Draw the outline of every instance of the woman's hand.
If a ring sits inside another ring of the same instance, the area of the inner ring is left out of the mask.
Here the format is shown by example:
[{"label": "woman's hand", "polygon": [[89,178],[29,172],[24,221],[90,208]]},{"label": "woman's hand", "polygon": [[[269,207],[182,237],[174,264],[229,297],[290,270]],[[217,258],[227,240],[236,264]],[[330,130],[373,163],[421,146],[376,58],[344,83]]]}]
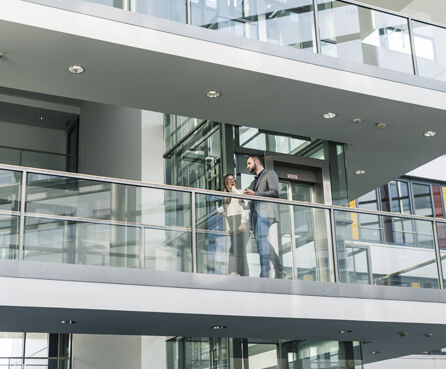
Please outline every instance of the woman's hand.
[{"label": "woman's hand", "polygon": [[239,231],[247,230],[246,229],[246,223],[241,223],[239,227]]}]

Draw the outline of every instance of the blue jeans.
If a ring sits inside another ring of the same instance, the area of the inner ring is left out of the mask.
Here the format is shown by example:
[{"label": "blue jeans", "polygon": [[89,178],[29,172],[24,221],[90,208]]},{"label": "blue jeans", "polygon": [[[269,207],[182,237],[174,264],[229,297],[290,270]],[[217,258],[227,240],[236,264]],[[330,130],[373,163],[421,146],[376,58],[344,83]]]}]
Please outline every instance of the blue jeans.
[{"label": "blue jeans", "polygon": [[257,212],[253,212],[252,217],[252,227],[258,246],[259,253],[260,259],[260,266],[261,268],[260,277],[270,278],[270,271],[271,269],[270,262],[272,262],[274,266],[276,273],[283,271],[283,267],[277,254],[268,239],[269,230],[273,222],[271,218],[262,217],[257,214]]}]

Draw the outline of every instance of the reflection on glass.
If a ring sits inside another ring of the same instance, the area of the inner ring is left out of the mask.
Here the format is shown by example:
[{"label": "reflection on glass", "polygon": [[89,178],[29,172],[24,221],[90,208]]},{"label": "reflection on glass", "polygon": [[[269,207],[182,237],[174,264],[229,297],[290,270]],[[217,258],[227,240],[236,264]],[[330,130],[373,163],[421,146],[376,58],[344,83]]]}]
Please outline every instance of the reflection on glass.
[{"label": "reflection on glass", "polygon": [[138,13],[147,14],[153,16],[183,23],[186,23],[186,0],[133,0],[131,4],[131,10]]},{"label": "reflection on glass", "polygon": [[190,132],[202,122],[202,120],[195,118],[186,117],[177,115],[169,114],[164,114],[164,139],[165,151],[167,151],[174,146]]},{"label": "reflection on glass", "polygon": [[[350,216],[353,222],[352,227],[352,232],[353,232],[352,236],[354,239],[366,241],[375,241],[379,242],[381,239],[381,231],[382,231],[378,216],[369,214],[351,213]],[[357,203],[357,207],[362,209],[373,210],[378,210],[378,202],[377,195],[375,190],[374,190],[358,198]],[[358,226],[358,230],[355,229],[356,225]]]},{"label": "reflection on glass", "polygon": [[[342,282],[353,283],[363,283],[398,286],[429,288],[438,288],[438,281],[432,229],[432,223],[428,221],[405,219],[392,216],[393,220],[386,216],[379,216],[379,223],[388,224],[381,236],[382,241],[369,242],[365,241],[360,241],[354,238],[354,225],[346,212],[340,211],[335,211],[336,231],[336,238],[340,278]],[[402,229],[401,225],[408,221],[411,225],[410,230]]]},{"label": "reflection on glass", "polygon": [[139,255],[141,242],[141,232],[139,227],[114,226],[105,224],[100,224],[47,219],[30,217],[25,217],[24,258],[26,260],[62,263],[133,268],[140,267],[140,259]]},{"label": "reflection on glass", "polygon": [[20,209],[20,189],[21,173],[5,170],[0,170],[0,210],[17,211]]},{"label": "reflection on glass", "polygon": [[407,19],[400,17],[339,1],[318,0],[318,13],[322,54],[403,72],[413,73],[413,69]]},{"label": "reflection on glass", "polygon": [[160,229],[151,229],[145,228],[145,261],[144,266],[146,269],[167,271],[192,272],[191,231],[166,230]]},{"label": "reflection on glass", "polygon": [[8,357],[22,357],[23,353],[23,349],[24,333],[6,332],[0,332],[0,366],[8,368],[6,367],[11,364],[20,366],[22,364],[22,360],[14,360],[10,363]]},{"label": "reflection on glass", "polygon": [[438,239],[438,243],[440,252],[441,263],[443,276],[442,276],[445,287],[446,285],[446,223],[441,223],[437,222],[436,225],[436,230]]},{"label": "reflection on glass", "polygon": [[445,42],[446,38],[446,29],[441,27],[430,25],[416,21],[412,21],[414,40],[415,53],[417,61],[418,74],[425,77],[446,81],[446,53],[445,55],[446,46]]},{"label": "reflection on glass", "polygon": [[98,219],[161,226],[190,226],[190,194],[185,192],[164,190],[72,178],[38,174],[28,173],[28,180],[26,212]]},{"label": "reflection on glass", "polygon": [[[330,234],[329,225],[329,215],[327,210],[301,206],[296,206],[280,204],[279,239],[279,248],[282,252],[283,263],[288,274],[293,274],[293,255],[295,260],[294,265],[296,266],[295,277],[300,280],[304,280],[333,281],[334,277],[332,259],[331,246],[328,235]],[[281,180],[279,188],[279,197],[286,199],[309,202],[311,201],[311,187],[296,183]]]},{"label": "reflection on glass", "polygon": [[425,216],[433,216],[433,210],[430,185],[421,184],[413,183],[412,186],[413,190],[414,202],[415,214]]},{"label": "reflection on glass", "polygon": [[16,259],[18,258],[19,220],[19,216],[14,216],[0,215],[0,259]]},{"label": "reflection on glass", "polygon": [[[311,139],[302,138],[298,138],[272,133],[267,133],[259,129],[241,126],[243,127],[237,127],[239,136],[239,141],[238,143],[240,147],[262,151],[267,151],[281,153],[291,155],[301,155],[301,150],[307,147],[311,143]],[[316,155],[316,157],[320,155]]]},{"label": "reflection on glass", "polygon": [[191,0],[191,22],[195,25],[248,38],[289,46],[299,49],[314,51],[314,24],[312,0],[268,0],[264,1],[250,0],[237,0],[233,1],[219,0]]},{"label": "reflection on glass", "polygon": [[25,357],[49,357],[48,350],[48,333],[26,333]]}]

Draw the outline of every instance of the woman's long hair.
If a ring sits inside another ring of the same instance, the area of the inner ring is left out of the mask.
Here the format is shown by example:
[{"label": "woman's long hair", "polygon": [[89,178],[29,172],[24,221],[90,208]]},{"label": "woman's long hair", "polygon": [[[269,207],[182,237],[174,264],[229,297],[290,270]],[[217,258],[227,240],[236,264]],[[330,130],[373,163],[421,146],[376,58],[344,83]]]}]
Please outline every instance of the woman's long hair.
[{"label": "woman's long hair", "polygon": [[[227,173],[223,178],[223,188],[225,192],[231,192],[227,185],[226,179],[231,176],[234,177],[234,181],[236,188],[237,186],[237,182],[234,175],[230,173]],[[228,204],[229,204],[231,200],[230,196],[225,199],[227,205]]]}]

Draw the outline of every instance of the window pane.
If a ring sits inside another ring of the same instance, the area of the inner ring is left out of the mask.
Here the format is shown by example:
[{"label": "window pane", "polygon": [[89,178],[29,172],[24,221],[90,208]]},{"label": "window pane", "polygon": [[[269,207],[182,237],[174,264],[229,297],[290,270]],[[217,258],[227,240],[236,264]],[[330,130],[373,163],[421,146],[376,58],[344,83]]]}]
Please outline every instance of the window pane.
[{"label": "window pane", "polygon": [[413,184],[412,186],[413,190],[414,202],[415,214],[418,215],[429,216],[433,216],[433,209],[431,195],[431,190],[429,185],[419,184]]}]

